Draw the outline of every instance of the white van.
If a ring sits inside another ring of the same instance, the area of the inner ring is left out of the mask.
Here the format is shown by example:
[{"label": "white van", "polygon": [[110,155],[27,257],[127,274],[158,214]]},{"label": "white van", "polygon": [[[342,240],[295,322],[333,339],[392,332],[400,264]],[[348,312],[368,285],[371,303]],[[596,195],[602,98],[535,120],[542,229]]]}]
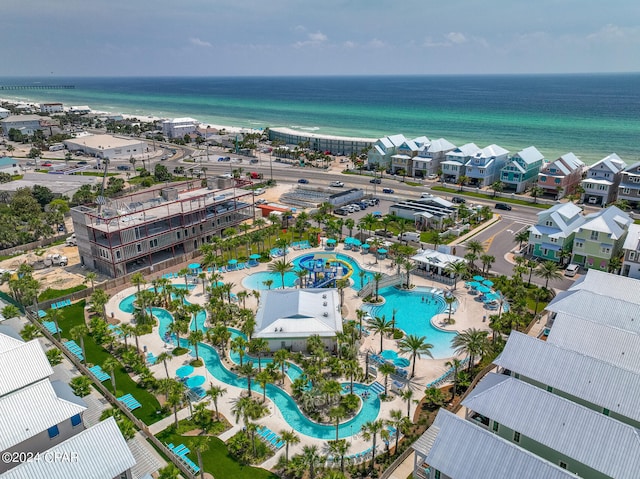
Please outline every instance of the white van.
[{"label": "white van", "polygon": [[405,232],[400,235],[398,235],[398,240],[403,241],[408,241],[419,242],[420,240],[420,233],[416,232]]},{"label": "white van", "polygon": [[433,198],[434,197],[433,194],[427,192],[423,192],[425,193],[422,193],[420,198],[423,199],[429,198]]},{"label": "white van", "polygon": [[564,272],[564,275],[568,277],[574,277],[577,273],[579,269],[579,265],[573,263],[568,265]]}]

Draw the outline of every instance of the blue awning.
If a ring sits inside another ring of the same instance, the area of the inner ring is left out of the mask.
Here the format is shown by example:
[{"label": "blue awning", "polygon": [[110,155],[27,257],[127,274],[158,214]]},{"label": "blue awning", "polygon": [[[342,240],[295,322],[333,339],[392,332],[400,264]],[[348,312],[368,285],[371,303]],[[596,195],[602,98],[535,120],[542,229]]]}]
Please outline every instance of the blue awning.
[{"label": "blue awning", "polygon": [[561,249],[559,245],[555,244],[547,243],[542,243],[541,246],[541,248],[553,251],[558,251]]}]

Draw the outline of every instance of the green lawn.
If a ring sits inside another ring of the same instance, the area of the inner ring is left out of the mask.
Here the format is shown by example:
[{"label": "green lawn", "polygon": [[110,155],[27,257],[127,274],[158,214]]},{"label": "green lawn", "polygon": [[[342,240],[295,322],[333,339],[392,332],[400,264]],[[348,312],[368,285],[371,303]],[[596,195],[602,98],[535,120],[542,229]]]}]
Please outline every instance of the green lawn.
[{"label": "green lawn", "polygon": [[39,295],[38,300],[41,301],[46,301],[46,300],[58,298],[62,296],[86,289],[88,287],[85,285],[78,285],[71,288],[61,290],[49,288],[46,289]]},{"label": "green lawn", "polygon": [[[210,473],[217,479],[278,479],[278,476],[264,469],[246,465],[244,466],[240,464],[230,455],[224,442],[216,437],[208,436],[209,449],[202,455],[204,470]],[[166,430],[156,435],[156,437],[165,444],[172,443],[175,445],[185,444],[190,450],[194,451],[194,445],[201,437],[183,436]],[[196,452],[191,452],[188,456],[195,464],[198,464]]]},{"label": "green lawn", "polygon": [[[163,418],[166,414],[157,413],[161,408],[160,404],[155,396],[139,386],[133,381],[123,367],[115,371],[115,375],[117,391],[116,398],[129,393],[139,401],[142,407],[135,410],[133,414],[146,424],[151,424]],[[59,326],[62,330],[62,338],[71,339],[69,332],[75,326],[84,324],[84,310],[85,302],[84,300],[64,308],[62,310],[63,319],[59,322]],[[87,365],[102,365],[107,359],[113,356],[101,346],[95,342],[91,335],[84,338]],[[111,381],[107,380],[103,384],[113,393]]]},{"label": "green lawn", "polygon": [[494,197],[493,194],[488,194],[465,191],[459,191],[459,189],[437,186],[432,186],[431,190],[455,194],[461,196],[465,196],[478,198],[493,201],[536,207],[542,209],[546,209],[550,208],[550,205],[530,202],[528,201],[502,197]]}]

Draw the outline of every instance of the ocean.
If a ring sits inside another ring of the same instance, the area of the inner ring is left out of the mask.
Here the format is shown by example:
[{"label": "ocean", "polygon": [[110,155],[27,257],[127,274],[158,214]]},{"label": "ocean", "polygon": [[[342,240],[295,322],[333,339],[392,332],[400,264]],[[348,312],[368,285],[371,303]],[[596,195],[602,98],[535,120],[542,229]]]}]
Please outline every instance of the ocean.
[{"label": "ocean", "polygon": [[68,78],[0,78],[0,85],[76,85],[72,90],[34,90],[0,91],[0,97],[37,101],[59,101],[67,105],[88,105],[95,110],[164,117],[192,117],[206,123],[249,128],[288,127],[324,134],[374,138],[401,133],[410,138],[423,135],[433,139],[444,137],[458,146],[471,141],[481,147],[495,143],[513,152],[534,144],[550,161],[571,150],[588,165],[615,151],[628,164],[640,158],[638,143],[640,132],[640,74],[585,74],[577,75],[311,77],[254,77]]}]

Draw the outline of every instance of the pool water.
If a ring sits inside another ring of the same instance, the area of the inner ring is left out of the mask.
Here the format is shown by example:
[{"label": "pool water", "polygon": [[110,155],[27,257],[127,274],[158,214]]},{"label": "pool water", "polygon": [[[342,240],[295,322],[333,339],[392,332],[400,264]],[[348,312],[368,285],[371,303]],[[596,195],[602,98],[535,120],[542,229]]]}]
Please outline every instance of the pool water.
[{"label": "pool water", "polygon": [[[120,310],[126,313],[133,314],[135,309],[134,304],[136,300],[136,293],[134,293],[121,300],[118,306]],[[178,289],[183,289],[187,288],[186,284],[175,284],[174,287]],[[190,284],[187,289],[191,290],[196,287],[194,286],[196,285]],[[155,288],[148,288],[149,291],[153,291]],[[157,291],[160,292],[162,291],[162,288],[158,288]]]},{"label": "pool water", "polygon": [[[306,417],[300,410],[292,397],[280,388],[269,383],[266,387],[266,394],[280,410],[284,419],[294,430],[312,437],[325,440],[335,440],[335,426],[315,423]],[[365,423],[376,419],[380,411],[380,401],[377,395],[371,392],[368,385],[354,383],[354,393],[362,397],[363,393],[369,393],[362,400],[362,408],[355,417],[339,426],[339,438],[345,438],[357,434]],[[241,388],[247,389],[247,380],[234,374],[223,366],[216,350],[208,344],[199,343],[199,354],[207,369],[215,378],[224,383]],[[169,312],[161,308],[152,308],[153,313],[159,321],[159,334],[164,340],[168,335],[168,327],[173,319]],[[302,371],[297,365],[289,363],[289,375],[292,380],[302,375]],[[251,381],[252,390],[262,395],[263,391],[258,383]],[[239,355],[232,353],[230,358],[239,365]],[[180,346],[191,347],[186,340],[181,338]],[[236,330],[230,329],[232,337],[243,334]],[[260,361],[264,365],[272,361],[272,358],[265,358]],[[343,388],[348,391],[349,383],[343,383]]]},{"label": "pool water", "polygon": [[432,294],[429,289],[419,287],[410,291],[402,290],[392,287],[381,289],[379,293],[386,301],[384,305],[378,306],[366,305],[362,308],[373,317],[380,317],[384,315],[387,320],[391,320],[395,308],[395,315],[396,327],[402,330],[407,334],[412,334],[420,336],[426,336],[427,342],[433,345],[431,352],[434,358],[438,359],[450,357],[454,354],[451,345],[451,341],[458,333],[440,330],[432,326],[431,319],[435,315],[446,312],[448,307],[441,296]]}]

